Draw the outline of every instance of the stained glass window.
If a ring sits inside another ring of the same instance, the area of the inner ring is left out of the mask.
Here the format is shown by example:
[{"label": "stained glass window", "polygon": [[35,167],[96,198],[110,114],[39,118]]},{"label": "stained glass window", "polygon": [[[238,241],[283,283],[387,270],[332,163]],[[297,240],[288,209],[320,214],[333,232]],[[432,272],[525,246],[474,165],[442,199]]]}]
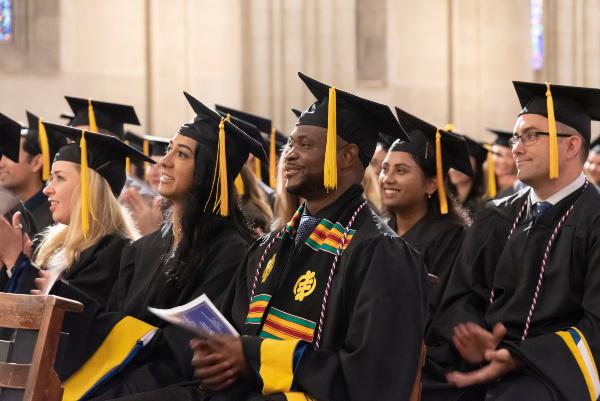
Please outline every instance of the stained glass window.
[{"label": "stained glass window", "polygon": [[543,69],[544,61],[543,59],[544,55],[544,36],[543,13],[543,0],[531,0],[530,4],[531,10],[530,19],[531,31],[531,44],[532,48],[531,57],[531,66],[534,71],[539,71]]},{"label": "stained glass window", "polygon": [[9,41],[12,39],[13,31],[13,27],[12,0],[0,0],[0,41]]}]

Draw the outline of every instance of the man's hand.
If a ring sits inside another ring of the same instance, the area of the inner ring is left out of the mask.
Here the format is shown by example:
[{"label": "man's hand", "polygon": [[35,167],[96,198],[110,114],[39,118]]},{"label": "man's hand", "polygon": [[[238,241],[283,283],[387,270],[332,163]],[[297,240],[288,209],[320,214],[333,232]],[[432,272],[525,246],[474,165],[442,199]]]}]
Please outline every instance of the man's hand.
[{"label": "man's hand", "polygon": [[252,375],[244,355],[242,343],[240,338],[231,336],[223,337],[212,336],[205,340],[197,339],[190,340],[190,345],[194,351],[192,362],[195,371],[195,375],[200,381],[202,387],[214,391],[222,390],[227,388],[240,378],[248,378]]},{"label": "man's hand", "polygon": [[513,357],[511,353],[506,349],[499,349],[501,350],[486,351],[485,355],[485,359],[491,362],[484,367],[474,371],[465,373],[459,372],[451,372],[446,376],[448,383],[452,384],[458,387],[464,387],[491,382],[496,380],[504,376],[509,372],[517,369],[522,366],[522,362],[517,358]]},{"label": "man's hand", "polygon": [[506,334],[506,328],[500,323],[496,324],[492,333],[477,324],[470,322],[454,326],[453,333],[453,342],[456,348],[464,360],[472,364],[480,364],[486,360],[485,355],[485,351],[494,351],[502,339]]}]

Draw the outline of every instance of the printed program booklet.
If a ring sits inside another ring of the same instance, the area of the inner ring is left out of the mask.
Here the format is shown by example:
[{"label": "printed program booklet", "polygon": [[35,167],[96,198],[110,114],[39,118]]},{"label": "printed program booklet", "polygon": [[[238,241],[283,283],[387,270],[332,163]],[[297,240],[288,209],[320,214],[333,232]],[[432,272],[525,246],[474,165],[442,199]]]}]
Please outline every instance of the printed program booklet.
[{"label": "printed program booklet", "polygon": [[191,331],[195,334],[201,337],[206,337],[210,335],[223,335],[240,336],[235,329],[219,311],[205,294],[202,295],[186,304],[169,309],[160,309],[149,307],[149,311],[153,313],[162,319]]}]

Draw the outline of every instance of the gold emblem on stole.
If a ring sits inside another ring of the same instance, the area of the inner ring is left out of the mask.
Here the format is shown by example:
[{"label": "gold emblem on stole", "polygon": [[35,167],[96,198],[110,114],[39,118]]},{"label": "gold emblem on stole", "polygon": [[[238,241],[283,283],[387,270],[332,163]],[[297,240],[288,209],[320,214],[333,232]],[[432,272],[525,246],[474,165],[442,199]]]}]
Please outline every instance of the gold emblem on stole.
[{"label": "gold emblem on stole", "polygon": [[261,283],[265,283],[265,282],[269,276],[274,266],[275,262],[276,254],[274,254],[267,264],[267,266],[266,266],[261,279]]},{"label": "gold emblem on stole", "polygon": [[317,284],[315,276],[315,272],[308,270],[305,274],[299,277],[293,289],[295,296],[295,301],[302,301],[313,292]]}]

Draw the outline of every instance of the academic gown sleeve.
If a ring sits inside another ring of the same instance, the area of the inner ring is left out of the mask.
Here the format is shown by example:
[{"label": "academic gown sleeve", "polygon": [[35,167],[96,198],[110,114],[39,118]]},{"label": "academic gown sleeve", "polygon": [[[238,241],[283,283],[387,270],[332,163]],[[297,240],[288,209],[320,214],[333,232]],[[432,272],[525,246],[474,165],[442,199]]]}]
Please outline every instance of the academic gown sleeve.
[{"label": "academic gown sleeve", "polygon": [[419,357],[423,339],[425,312],[425,269],[419,257],[400,238],[387,236],[369,242],[361,249],[354,249],[355,259],[344,267],[348,271],[344,279],[344,294],[352,308],[348,312],[348,323],[346,335],[339,349],[313,349],[312,345],[295,340],[274,340],[257,337],[242,337],[244,350],[247,360],[257,379],[259,388],[264,395],[291,392],[303,392],[320,401],[349,400],[409,400],[419,366]]},{"label": "academic gown sleeve", "polygon": [[[586,256],[587,263],[581,303],[583,311],[581,317],[577,323],[570,327],[565,327],[557,332],[528,338],[519,343],[502,343],[501,347],[506,348],[514,355],[520,358],[529,367],[540,374],[556,387],[566,399],[576,401],[596,401],[600,396],[600,383],[597,364],[600,359],[600,232],[600,218],[591,224],[595,232],[590,238],[578,238],[577,241],[588,241],[584,248],[589,250]],[[566,260],[565,265],[570,263]]]}]

